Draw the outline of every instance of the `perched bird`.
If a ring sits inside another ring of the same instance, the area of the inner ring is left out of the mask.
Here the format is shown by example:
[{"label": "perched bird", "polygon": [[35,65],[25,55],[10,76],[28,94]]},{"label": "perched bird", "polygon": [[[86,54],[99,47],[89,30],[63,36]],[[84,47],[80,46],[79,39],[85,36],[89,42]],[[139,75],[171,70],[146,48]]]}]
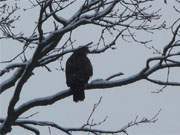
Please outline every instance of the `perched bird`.
[{"label": "perched bird", "polygon": [[83,47],[82,47],[74,51],[73,53],[68,59],[66,63],[65,74],[66,72],[66,83],[71,89],[73,93],[73,101],[77,102],[79,101],[83,101],[85,99],[85,95],[84,91],[85,87],[87,84],[89,79],[93,74],[93,70],[92,65],[88,57],[87,58],[87,54],[89,51],[87,46]]}]

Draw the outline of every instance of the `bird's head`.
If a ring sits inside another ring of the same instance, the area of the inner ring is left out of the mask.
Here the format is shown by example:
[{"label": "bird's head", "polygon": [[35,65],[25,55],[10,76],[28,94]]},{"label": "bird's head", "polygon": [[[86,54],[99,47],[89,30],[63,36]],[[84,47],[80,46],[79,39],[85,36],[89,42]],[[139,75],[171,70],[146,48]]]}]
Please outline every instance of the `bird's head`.
[{"label": "bird's head", "polygon": [[74,53],[77,54],[85,54],[86,55],[89,51],[88,46],[81,46],[83,47],[79,47],[79,49],[75,50]]}]

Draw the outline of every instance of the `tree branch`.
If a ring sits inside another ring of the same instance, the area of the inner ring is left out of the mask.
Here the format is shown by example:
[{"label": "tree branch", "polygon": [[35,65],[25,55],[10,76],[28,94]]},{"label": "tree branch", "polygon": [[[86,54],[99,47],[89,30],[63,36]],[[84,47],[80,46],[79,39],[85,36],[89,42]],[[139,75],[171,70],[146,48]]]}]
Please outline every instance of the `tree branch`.
[{"label": "tree branch", "polygon": [[19,126],[32,132],[36,134],[34,135],[40,135],[40,133],[36,128],[23,124],[19,124]]},{"label": "tree branch", "polygon": [[[95,135],[100,134],[111,134],[126,133],[127,135],[127,130],[128,128],[136,126],[140,124],[144,124],[148,123],[146,124],[154,123],[158,120],[157,118],[161,110],[159,111],[155,114],[155,115],[148,119],[149,118],[143,118],[139,120],[138,121],[138,116],[134,119],[136,120],[131,121],[126,125],[117,130],[105,130],[95,129],[91,127],[92,128],[87,128],[82,126],[79,128],[69,128],[60,126],[57,124],[53,122],[43,121],[26,120],[16,120],[14,124],[12,125],[23,125],[23,126],[30,125],[47,126],[55,128],[69,135],[71,135],[71,132],[89,132],[95,134]],[[3,123],[4,119],[0,119],[0,123]],[[32,130],[33,129],[28,126],[29,127],[26,127],[32,131]]]}]

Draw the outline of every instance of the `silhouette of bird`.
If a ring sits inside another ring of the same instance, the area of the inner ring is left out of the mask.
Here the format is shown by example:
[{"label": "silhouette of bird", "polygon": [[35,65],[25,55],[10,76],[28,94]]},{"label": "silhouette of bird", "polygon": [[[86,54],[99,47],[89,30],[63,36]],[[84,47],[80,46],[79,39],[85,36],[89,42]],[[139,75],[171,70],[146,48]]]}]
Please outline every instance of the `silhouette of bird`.
[{"label": "silhouette of bird", "polygon": [[93,74],[93,70],[92,65],[88,57],[87,58],[87,54],[89,51],[87,46],[83,47],[82,47],[74,51],[72,55],[69,57],[66,63],[65,74],[66,72],[66,83],[71,89],[73,93],[73,101],[77,102],[79,101],[83,101],[85,99],[85,95],[84,91],[89,79]]}]

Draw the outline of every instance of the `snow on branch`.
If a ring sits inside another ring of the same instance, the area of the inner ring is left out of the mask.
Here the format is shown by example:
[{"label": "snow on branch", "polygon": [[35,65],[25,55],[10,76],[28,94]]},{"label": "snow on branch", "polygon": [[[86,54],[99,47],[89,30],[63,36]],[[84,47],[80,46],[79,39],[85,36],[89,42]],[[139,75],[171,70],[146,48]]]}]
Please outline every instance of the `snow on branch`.
[{"label": "snow on branch", "polygon": [[[21,52],[17,56],[13,57],[10,61],[6,61],[6,67],[0,71],[0,77],[2,77],[10,71],[15,70],[14,74],[11,77],[0,84],[0,94],[9,88],[14,87],[14,93],[8,105],[7,116],[5,119],[1,120],[2,124],[0,127],[0,134],[5,134],[11,131],[12,125],[18,123],[18,118],[25,112],[35,107],[50,105],[73,94],[70,89],[64,90],[53,95],[42,98],[33,99],[20,105],[19,107],[15,108],[16,105],[19,100],[24,85],[33,74],[33,70],[41,66],[47,67],[48,64],[61,58],[65,55],[77,49],[78,48],[73,48],[73,43],[71,39],[72,32],[81,26],[91,27],[87,24],[95,25],[101,28],[101,34],[97,44],[93,41],[87,44],[91,46],[93,44],[96,48],[92,49],[88,52],[93,54],[102,53],[109,49],[114,49],[116,45],[116,41],[121,38],[123,39],[126,35],[136,42],[143,44],[150,43],[147,41],[141,41],[137,40],[134,31],[140,31],[148,32],[164,28],[164,22],[160,25],[151,25],[151,22],[160,18],[159,10],[150,12],[151,8],[148,3],[155,0],[137,1],[139,0],[125,2],[124,0],[89,0],[81,1],[79,8],[69,19],[64,16],[59,16],[62,11],[66,11],[66,8],[72,6],[78,0],[65,0],[61,1],[49,0],[37,0],[33,1],[28,1],[32,3],[32,8],[39,7],[39,15],[36,21],[36,25],[29,37],[23,35],[23,33],[17,34],[12,30],[14,22],[18,22],[19,16],[11,17],[20,7],[12,7],[11,10],[4,5],[0,7],[0,15],[4,16],[0,22],[0,29],[4,35],[0,35],[0,39],[13,39],[23,44]],[[128,77],[121,76],[123,73],[118,73],[109,77],[106,79],[100,79],[92,81],[86,86],[86,90],[91,89],[100,89],[118,87],[134,83],[138,81],[145,80],[162,85],[175,85],[179,86],[179,80],[176,82],[171,82],[168,78],[166,82],[150,78],[150,75],[155,73],[160,70],[164,69],[168,69],[176,67],[180,67],[180,61],[177,59],[172,59],[180,56],[179,52],[173,53],[174,48],[179,48],[179,33],[180,25],[176,26],[179,22],[178,19],[173,26],[173,37],[169,44],[164,47],[163,52],[158,55],[160,56],[149,58],[146,62],[144,68]],[[85,128],[65,128],[64,130],[68,133],[77,131],[90,132],[94,134],[107,133],[111,134],[116,133],[125,132],[126,129],[114,131],[109,131]],[[20,126],[37,134],[39,134],[38,130],[20,121]],[[45,32],[44,27],[48,21],[52,21],[54,29],[48,31],[50,32]],[[152,122],[151,120],[143,119],[138,122],[134,122],[125,127],[127,127],[141,123]],[[28,60],[25,53],[30,49],[34,50],[31,56]],[[110,42],[106,42],[106,33],[114,37]],[[23,57],[22,63],[13,63],[17,58],[21,58]],[[66,42],[62,43],[63,39],[68,33],[70,36]],[[49,124],[47,123],[39,122],[39,124]],[[166,77],[169,78],[169,71]],[[152,61],[157,63],[152,65]],[[58,48],[59,44],[62,47]],[[116,77],[120,76],[120,78]],[[52,122],[49,126],[51,126]]]}]

